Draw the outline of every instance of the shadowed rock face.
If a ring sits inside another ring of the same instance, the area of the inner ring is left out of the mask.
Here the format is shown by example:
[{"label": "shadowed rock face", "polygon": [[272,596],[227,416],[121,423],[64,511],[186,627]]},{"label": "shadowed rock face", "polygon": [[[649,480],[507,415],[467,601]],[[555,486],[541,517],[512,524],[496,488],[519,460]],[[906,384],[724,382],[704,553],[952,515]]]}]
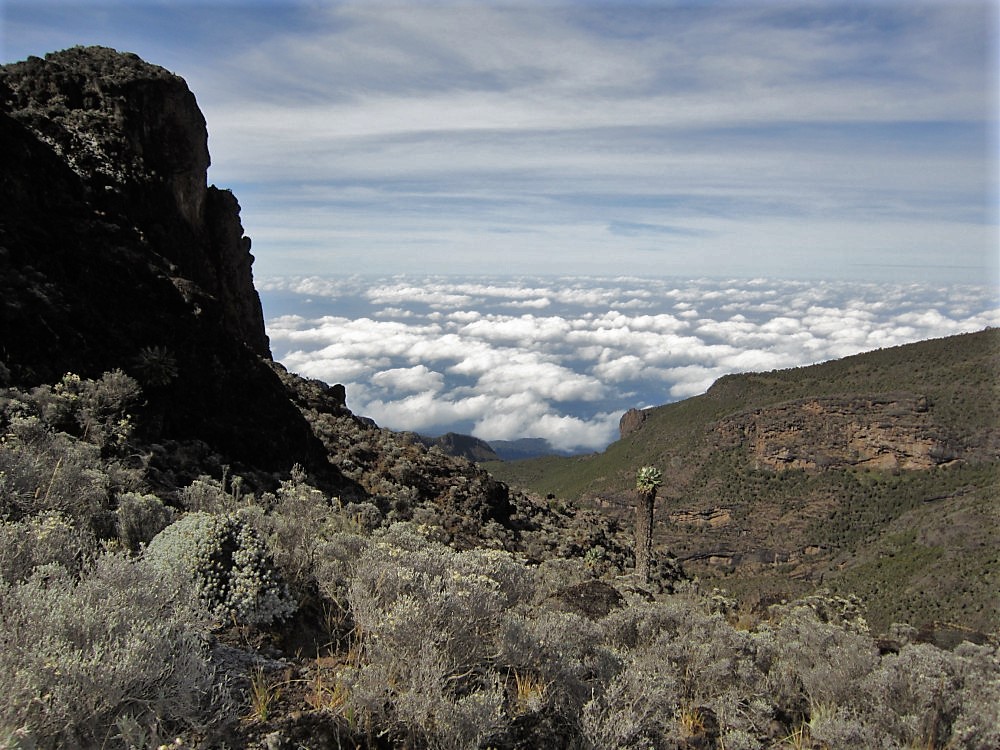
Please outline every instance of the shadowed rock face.
[{"label": "shadowed rock face", "polygon": [[203,440],[229,456],[264,467],[285,468],[295,462],[319,461],[323,451],[272,369],[259,298],[253,285],[250,240],[243,235],[237,200],[230,192],[207,186],[208,149],[205,120],[183,79],[130,55],[99,47],[73,49],[0,67],[0,147],[5,155],[0,173],[0,358],[13,385],[29,385],[57,380],[67,371],[90,377],[118,367],[142,382],[157,437]]},{"label": "shadowed rock face", "polygon": [[250,240],[243,236],[238,204],[232,194],[206,185],[209,162],[206,122],[183,78],[129,55],[98,47],[79,47],[3,67],[0,77],[9,90],[4,107],[10,116],[51,149],[79,177],[85,188],[85,199],[99,215],[124,218],[147,253],[159,256],[172,269],[218,299],[226,330],[261,356],[270,356],[259,299],[252,284]]}]

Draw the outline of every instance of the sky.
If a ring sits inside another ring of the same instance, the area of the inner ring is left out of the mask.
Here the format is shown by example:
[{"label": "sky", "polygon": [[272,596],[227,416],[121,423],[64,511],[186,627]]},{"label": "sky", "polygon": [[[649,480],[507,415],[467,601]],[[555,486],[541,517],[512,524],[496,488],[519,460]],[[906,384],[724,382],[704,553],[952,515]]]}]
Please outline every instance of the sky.
[{"label": "sky", "polygon": [[570,274],[998,283],[997,2],[967,0],[924,2],[659,2],[649,1],[513,2],[266,2],[262,0],[0,0],[0,61],[9,62],[78,44],[98,44],[136,53],[185,77],[207,118],[213,163],[209,180],[236,193],[254,249],[257,277],[287,274]]},{"label": "sky", "polygon": [[296,372],[347,386],[348,406],[384,426],[432,435],[456,430],[489,440],[543,437],[560,450],[600,450],[616,437],[621,412],[700,394],[722,373],[801,366],[876,348],[1000,325],[1000,233],[998,229],[998,1],[967,0],[835,2],[831,0],[496,2],[188,0],[0,0],[0,63],[82,44],[131,51],[184,77],[208,120],[211,183],[233,190],[241,204],[274,357]]}]

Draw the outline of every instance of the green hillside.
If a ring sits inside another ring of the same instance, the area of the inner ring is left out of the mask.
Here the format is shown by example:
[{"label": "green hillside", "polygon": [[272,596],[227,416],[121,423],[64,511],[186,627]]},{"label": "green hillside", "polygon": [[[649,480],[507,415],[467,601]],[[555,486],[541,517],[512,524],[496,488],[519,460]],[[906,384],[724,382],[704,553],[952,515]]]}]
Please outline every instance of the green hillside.
[{"label": "green hillside", "polygon": [[[819,584],[863,596],[874,624],[905,620],[922,624],[943,621],[994,631],[1000,623],[996,592],[1000,590],[998,440],[1000,420],[1000,330],[984,331],[866,353],[808,367],[722,377],[703,395],[649,410],[641,427],[600,454],[488,465],[495,477],[528,491],[576,502],[630,520],[635,470],[645,464],[663,468],[666,480],[658,504],[657,542],[704,578],[712,579],[749,604],[806,592]],[[835,443],[845,431],[868,434],[870,458],[855,465],[837,464],[836,446],[824,445],[824,429]],[[904,468],[918,459],[906,453],[925,446],[924,469]],[[754,453],[766,429],[772,455]],[[742,440],[720,438],[720,434],[744,436]]]}]

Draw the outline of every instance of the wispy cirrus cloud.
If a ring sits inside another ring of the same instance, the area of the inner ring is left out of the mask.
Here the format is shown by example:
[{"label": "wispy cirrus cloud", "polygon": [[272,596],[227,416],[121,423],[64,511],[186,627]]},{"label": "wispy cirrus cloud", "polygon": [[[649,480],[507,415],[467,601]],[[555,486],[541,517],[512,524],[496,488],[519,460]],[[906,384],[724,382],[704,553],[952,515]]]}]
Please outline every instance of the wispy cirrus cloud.
[{"label": "wispy cirrus cloud", "polygon": [[8,0],[3,27],[10,59],[73,43],[102,43],[133,50],[186,76],[210,122],[213,181],[236,189],[261,273],[495,273],[684,275],[970,282],[998,280],[996,6],[991,0],[917,2],[681,3],[257,2],[168,3],[99,0],[70,14],[58,0]]},{"label": "wispy cirrus cloud", "polygon": [[[350,407],[388,427],[437,434],[447,431],[467,432],[488,440],[543,436],[559,449],[600,450],[616,437],[619,417],[627,408],[655,405],[701,393],[722,374],[800,366],[865,351],[1000,324],[1000,305],[990,287],[835,283],[606,278],[455,279],[440,277],[370,279],[355,278],[271,278],[261,283],[271,339],[276,358],[303,375],[346,384]],[[545,306],[525,313],[525,300],[548,300]],[[317,313],[281,315],[284,308]],[[337,310],[353,310],[355,317],[338,316]]]}]

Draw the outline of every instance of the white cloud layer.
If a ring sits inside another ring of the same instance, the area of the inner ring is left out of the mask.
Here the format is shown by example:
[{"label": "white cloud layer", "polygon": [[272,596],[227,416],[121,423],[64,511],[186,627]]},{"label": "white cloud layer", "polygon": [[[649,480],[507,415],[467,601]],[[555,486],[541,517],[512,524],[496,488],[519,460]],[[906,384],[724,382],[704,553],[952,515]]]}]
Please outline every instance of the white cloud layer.
[{"label": "white cloud layer", "polygon": [[[652,406],[702,393],[722,374],[802,366],[869,350],[1000,325],[1000,305],[992,287],[749,280],[726,281],[619,278],[527,278],[523,279],[274,277],[259,282],[275,357],[296,373],[346,385],[350,408],[389,428],[433,434],[459,430],[487,440],[544,437],[560,449],[599,450],[616,438],[620,415],[630,407]],[[547,300],[525,313],[525,301]]]}]

